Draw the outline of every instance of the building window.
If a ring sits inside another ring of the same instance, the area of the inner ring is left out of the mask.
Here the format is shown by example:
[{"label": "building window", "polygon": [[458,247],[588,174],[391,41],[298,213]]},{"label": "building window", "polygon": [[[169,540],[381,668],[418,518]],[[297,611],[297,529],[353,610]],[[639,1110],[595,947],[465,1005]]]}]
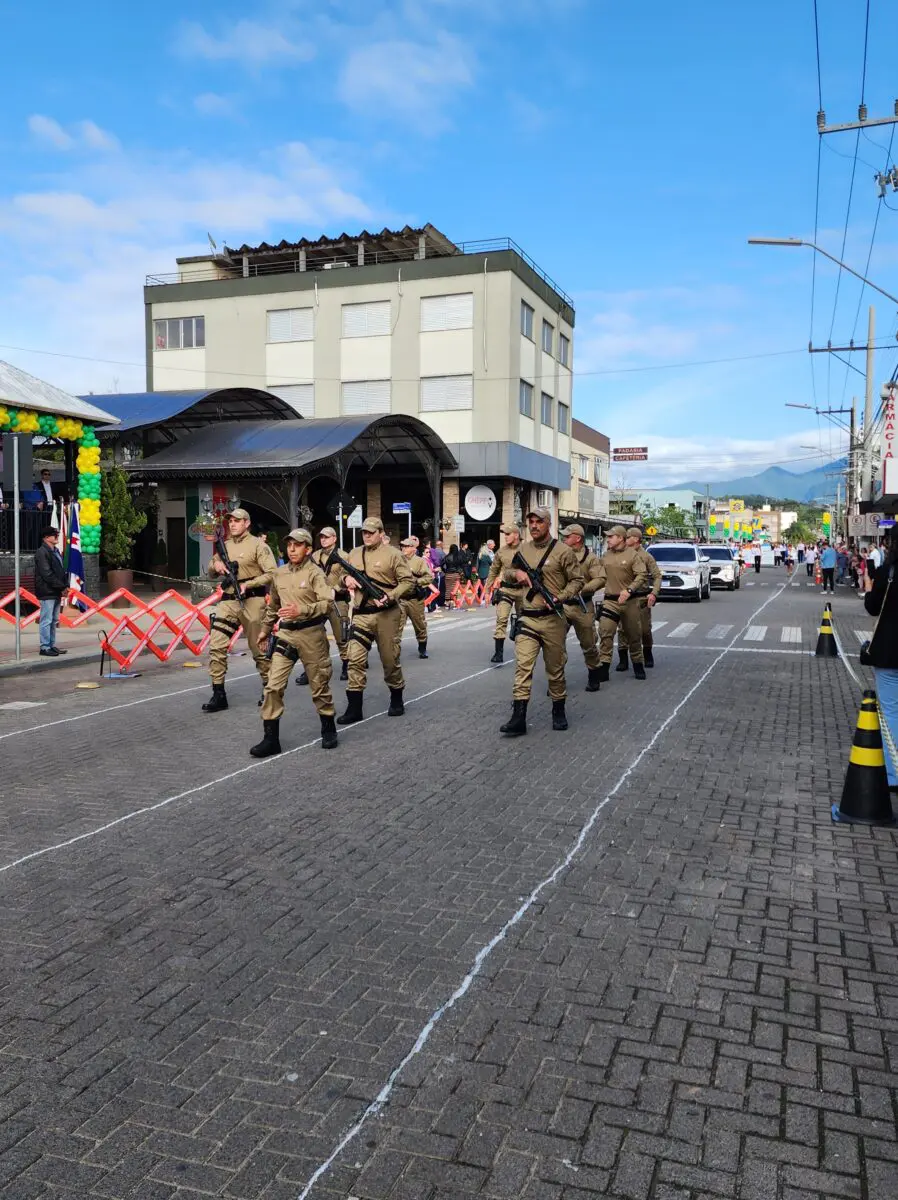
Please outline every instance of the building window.
[{"label": "building window", "polygon": [[422,412],[431,412],[461,410],[469,410],[473,408],[473,378],[470,374],[456,376],[426,377],[421,379],[420,394],[420,408]]},{"label": "building window", "polygon": [[384,301],[342,305],[342,336],[346,338],[389,335],[391,331],[391,302],[388,300]]},{"label": "building window", "polygon": [[155,350],[174,350],[190,348],[205,348],[205,333],[204,316],[155,320]]},{"label": "building window", "polygon": [[553,427],[553,398],[544,391],[541,395],[541,422],[544,426]]},{"label": "building window", "polygon": [[569,434],[570,429],[569,406],[560,402],[558,403],[558,431],[563,434]]},{"label": "building window", "polygon": [[421,332],[431,332],[473,328],[473,292],[421,298]]},{"label": "building window", "polygon": [[532,385],[524,380],[520,380],[519,405],[519,410],[521,414],[532,419],[533,413],[533,398],[534,390]]},{"label": "building window", "polygon": [[541,341],[542,350],[551,355],[553,351],[554,339],[554,327],[548,322],[544,320],[542,323],[542,343]]},{"label": "building window", "polygon": [[282,399],[302,417],[309,419],[315,417],[314,387],[312,383],[278,386],[269,386],[266,390]]},{"label": "building window", "polygon": [[554,500],[554,495],[552,491],[548,489],[539,489],[537,492],[537,502],[538,506],[552,509]]},{"label": "building window", "polygon": [[391,409],[391,387],[390,380],[378,380],[374,381],[352,381],[342,383],[342,415],[360,415],[389,413]]},{"label": "building window", "polygon": [[570,340],[566,335],[559,333],[559,359],[562,366],[569,367],[570,363]]},{"label": "building window", "polygon": [[530,340],[533,340],[534,319],[534,310],[522,300],[521,305],[521,333]]},{"label": "building window", "polygon": [[589,478],[589,459],[583,456],[579,457],[578,474],[580,481],[588,482]]},{"label": "building window", "polygon": [[594,468],[595,472],[594,479],[595,484],[604,487],[608,487],[609,466],[607,458],[597,456],[594,461]]},{"label": "building window", "polygon": [[280,309],[267,311],[267,343],[290,342],[312,340],[314,336],[313,308]]}]

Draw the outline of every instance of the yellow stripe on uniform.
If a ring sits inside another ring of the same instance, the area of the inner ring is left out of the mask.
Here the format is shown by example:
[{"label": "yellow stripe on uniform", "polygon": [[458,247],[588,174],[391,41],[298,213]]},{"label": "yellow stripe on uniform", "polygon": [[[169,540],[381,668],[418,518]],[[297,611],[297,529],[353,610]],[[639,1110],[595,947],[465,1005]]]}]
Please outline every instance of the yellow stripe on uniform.
[{"label": "yellow stripe on uniform", "polygon": [[880,724],[877,713],[874,711],[862,709],[859,714],[857,724],[857,729],[879,731],[880,729]]},{"label": "yellow stripe on uniform", "polygon": [[849,763],[856,765],[866,767],[884,767],[885,763],[882,749],[868,749],[852,746]]}]

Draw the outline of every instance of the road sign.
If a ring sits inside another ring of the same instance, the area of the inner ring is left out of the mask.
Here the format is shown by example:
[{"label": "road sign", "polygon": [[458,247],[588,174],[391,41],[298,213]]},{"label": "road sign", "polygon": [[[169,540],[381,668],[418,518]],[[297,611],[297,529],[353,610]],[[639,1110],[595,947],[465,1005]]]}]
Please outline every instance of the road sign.
[{"label": "road sign", "polygon": [[465,519],[464,515],[458,514],[453,517],[453,525],[455,533],[463,533],[465,530]]},{"label": "road sign", "polygon": [[646,530],[647,536],[655,536],[657,532],[657,528],[653,526],[649,526]]},{"label": "road sign", "polygon": [[394,502],[392,506],[392,511],[394,515],[411,513],[412,507],[410,502]]},{"label": "road sign", "polygon": [[738,499],[731,499],[729,502],[729,510],[731,513],[744,512],[745,508],[745,504],[744,500]]},{"label": "road sign", "polygon": [[347,527],[351,529],[361,528],[363,521],[363,511],[361,505],[357,505],[348,516],[347,521]]}]

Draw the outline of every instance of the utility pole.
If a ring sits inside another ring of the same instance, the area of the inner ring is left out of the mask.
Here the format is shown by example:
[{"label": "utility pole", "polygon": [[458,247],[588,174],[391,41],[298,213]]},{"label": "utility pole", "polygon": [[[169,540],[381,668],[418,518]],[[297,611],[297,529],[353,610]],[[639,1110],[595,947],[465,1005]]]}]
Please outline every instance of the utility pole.
[{"label": "utility pole", "polygon": [[846,480],[846,500],[847,516],[846,525],[858,510],[858,475],[856,421],[856,397],[852,397],[852,403],[850,417],[848,464]]},{"label": "utility pole", "polygon": [[875,308],[871,305],[868,312],[868,332],[866,354],[866,370],[863,439],[861,479],[861,499],[865,501],[872,499],[872,466],[873,398],[875,363],[873,339],[875,332]]}]

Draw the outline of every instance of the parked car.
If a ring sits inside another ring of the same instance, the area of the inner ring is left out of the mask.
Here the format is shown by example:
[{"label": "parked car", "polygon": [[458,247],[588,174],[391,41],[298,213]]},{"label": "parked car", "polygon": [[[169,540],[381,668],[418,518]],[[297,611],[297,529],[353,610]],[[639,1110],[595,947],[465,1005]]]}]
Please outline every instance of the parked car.
[{"label": "parked car", "polygon": [[740,587],[741,580],[739,566],[736,555],[731,547],[718,545],[702,545],[698,547],[700,554],[705,555],[710,559],[711,585],[724,587],[728,590],[732,591]]},{"label": "parked car", "polygon": [[651,544],[648,548],[662,572],[661,597],[689,597],[694,603],[710,597],[711,569],[709,557],[692,542],[681,542],[665,541]]}]

